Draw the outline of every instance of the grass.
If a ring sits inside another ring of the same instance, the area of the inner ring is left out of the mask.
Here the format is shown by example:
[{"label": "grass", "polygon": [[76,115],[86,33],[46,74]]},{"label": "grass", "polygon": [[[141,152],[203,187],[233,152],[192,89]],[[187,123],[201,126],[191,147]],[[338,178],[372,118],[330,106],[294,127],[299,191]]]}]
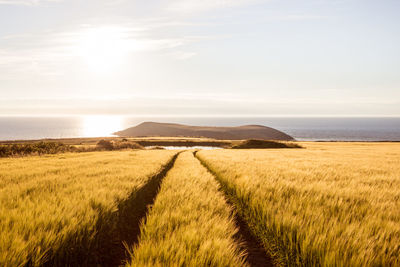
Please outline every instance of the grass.
[{"label": "grass", "polygon": [[281,142],[269,140],[258,140],[252,139],[250,140],[246,140],[234,145],[232,145],[231,149],[256,149],[277,148],[303,148],[299,145],[291,142],[287,142],[279,141]]},{"label": "grass", "polygon": [[232,143],[237,141],[227,140],[218,140],[207,138],[181,137],[141,137],[135,138],[113,137],[92,137],[90,138],[74,138],[54,139],[32,140],[0,141],[0,145],[25,144],[29,144],[41,142],[50,143],[61,143],[67,145],[90,147],[95,147],[99,142],[103,140],[112,142],[116,143],[125,142],[134,142],[140,145],[145,146],[214,146],[229,147]]},{"label": "grass", "polygon": [[0,266],[19,266],[30,265],[37,266],[45,264],[52,266],[94,265],[113,253],[114,243],[119,242],[116,222],[121,222],[119,208],[133,194],[138,191],[148,182],[150,178],[161,170],[173,156],[175,152],[165,151],[125,151],[121,152],[101,152],[60,154],[39,157],[17,158],[6,158],[0,159]]},{"label": "grass", "polygon": [[209,146],[225,148],[243,149],[254,148],[302,148],[297,143],[291,142],[267,140],[220,140],[200,138],[181,137],[177,138],[172,137],[132,138],[104,137],[102,138],[81,138],[59,139],[35,140],[15,141],[0,141],[0,157],[13,157],[33,155],[53,154],[69,152],[80,152],[107,151],[129,149],[142,149],[151,147],[174,146],[190,147],[191,146]]},{"label": "grass", "polygon": [[10,144],[0,145],[0,157],[10,157],[21,156],[34,155],[53,154],[69,152],[75,151],[77,150],[75,147],[58,142],[33,142],[35,143],[14,144]]},{"label": "grass", "polygon": [[224,197],[218,190],[218,186],[212,175],[196,160],[191,152],[183,152],[178,158],[172,170],[168,173],[163,182],[159,193],[142,229],[139,244],[133,249],[131,262],[126,266],[244,266],[243,255],[233,237],[237,231],[232,218],[232,210],[226,203]]},{"label": "grass", "polygon": [[114,150],[133,149],[142,149],[145,147],[143,147],[139,144],[135,142],[131,141],[127,139],[118,140],[114,141],[107,140],[101,139],[96,145],[96,149],[99,150],[106,150],[110,151]]},{"label": "grass", "polygon": [[400,266],[400,260],[400,143],[301,143],[308,149],[292,150],[228,150],[200,151],[197,155],[206,166],[216,174],[226,193],[249,225],[253,233],[259,238],[274,257],[277,265],[296,266]]},{"label": "grass", "polygon": [[0,158],[5,157],[16,157],[36,155],[54,154],[70,152],[84,152],[101,151],[105,151],[133,149],[143,149],[143,147],[137,143],[133,141],[125,139],[119,140],[108,140],[102,139],[95,145],[72,145],[60,142],[43,142],[45,141],[18,143],[0,144]]}]

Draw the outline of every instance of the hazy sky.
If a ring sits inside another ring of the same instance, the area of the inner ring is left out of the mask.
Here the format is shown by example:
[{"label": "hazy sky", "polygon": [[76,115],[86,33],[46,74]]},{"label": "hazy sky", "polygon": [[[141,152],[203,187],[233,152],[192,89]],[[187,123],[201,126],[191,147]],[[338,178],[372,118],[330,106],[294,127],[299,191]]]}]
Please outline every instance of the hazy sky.
[{"label": "hazy sky", "polygon": [[114,114],[151,115],[338,115],[400,115],[400,0],[167,0],[0,0],[0,115]]}]

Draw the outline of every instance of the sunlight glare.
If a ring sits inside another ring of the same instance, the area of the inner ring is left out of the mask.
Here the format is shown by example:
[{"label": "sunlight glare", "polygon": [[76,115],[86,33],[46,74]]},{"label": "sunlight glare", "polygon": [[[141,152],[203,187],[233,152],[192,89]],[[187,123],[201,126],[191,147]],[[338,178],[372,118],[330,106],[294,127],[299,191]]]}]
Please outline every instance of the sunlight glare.
[{"label": "sunlight glare", "polygon": [[113,132],[115,132],[122,129],[123,119],[118,116],[87,116],[82,118],[82,127],[83,137],[104,137],[113,136]]},{"label": "sunlight glare", "polygon": [[118,71],[124,61],[131,51],[135,50],[135,40],[131,39],[127,30],[121,27],[99,27],[97,28],[91,28],[81,31],[79,43],[77,48],[80,55],[85,61],[90,71],[103,74]]}]

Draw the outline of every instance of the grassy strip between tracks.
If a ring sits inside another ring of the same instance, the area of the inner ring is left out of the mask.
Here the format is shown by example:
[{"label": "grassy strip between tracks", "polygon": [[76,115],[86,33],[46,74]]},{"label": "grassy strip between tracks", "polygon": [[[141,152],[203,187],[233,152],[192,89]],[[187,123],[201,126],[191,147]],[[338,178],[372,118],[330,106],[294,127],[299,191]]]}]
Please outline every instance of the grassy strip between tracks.
[{"label": "grassy strip between tracks", "polygon": [[232,210],[225,201],[223,194],[218,191],[218,185],[213,176],[196,160],[191,152],[184,152],[178,157],[174,166],[164,179],[159,193],[142,229],[138,245],[131,250],[131,261],[126,266],[245,266],[243,254],[233,236],[237,231],[232,215]]}]

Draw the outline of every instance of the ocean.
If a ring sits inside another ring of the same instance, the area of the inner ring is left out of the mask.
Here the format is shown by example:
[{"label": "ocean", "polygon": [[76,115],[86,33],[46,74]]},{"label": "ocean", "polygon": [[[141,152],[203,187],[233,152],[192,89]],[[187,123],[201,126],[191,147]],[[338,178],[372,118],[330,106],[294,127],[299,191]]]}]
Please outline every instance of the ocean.
[{"label": "ocean", "polygon": [[0,140],[30,140],[48,138],[98,137],[105,136],[112,136],[113,132],[137,125],[142,122],[147,121],[179,123],[194,125],[217,126],[234,126],[254,124],[258,124],[268,126],[282,131],[292,136],[299,141],[400,141],[400,118],[396,117],[366,117],[358,118],[353,117],[339,118],[330,117],[326,118],[318,117],[136,117],[102,116],[87,116],[83,117],[0,117]]}]

